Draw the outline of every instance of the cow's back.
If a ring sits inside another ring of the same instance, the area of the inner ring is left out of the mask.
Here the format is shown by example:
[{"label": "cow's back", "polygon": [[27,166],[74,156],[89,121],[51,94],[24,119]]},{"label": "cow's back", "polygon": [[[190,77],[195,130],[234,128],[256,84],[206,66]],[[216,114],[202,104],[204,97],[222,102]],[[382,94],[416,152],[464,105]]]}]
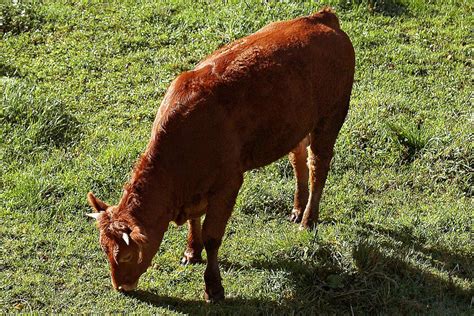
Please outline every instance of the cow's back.
[{"label": "cow's back", "polygon": [[209,73],[218,77],[215,88],[219,106],[226,108],[226,120],[231,120],[234,127],[234,133],[238,136],[240,149],[240,161],[244,170],[263,166],[285,155],[324,118],[342,112],[347,112],[348,100],[352,85],[354,70],[354,52],[350,41],[345,33],[341,30],[334,14],[324,11],[318,15],[287,21],[273,23],[256,33],[235,42],[212,55],[198,66],[198,70],[208,67]]}]

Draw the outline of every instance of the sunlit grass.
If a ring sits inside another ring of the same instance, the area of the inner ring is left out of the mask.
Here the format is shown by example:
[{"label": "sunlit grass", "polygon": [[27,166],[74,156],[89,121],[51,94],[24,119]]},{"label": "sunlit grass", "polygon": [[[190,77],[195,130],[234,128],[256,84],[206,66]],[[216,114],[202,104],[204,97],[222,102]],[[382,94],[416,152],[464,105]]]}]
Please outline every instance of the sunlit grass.
[{"label": "sunlit grass", "polygon": [[220,252],[222,274],[227,300],[215,306],[203,303],[203,265],[183,267],[178,263],[185,244],[186,228],[171,226],[150,270],[142,277],[138,292],[128,297],[112,291],[106,261],[99,247],[97,229],[83,214],[89,211],[85,196],[90,189],[107,202],[116,203],[135,160],[144,149],[158,105],[172,79],[223,44],[253,32],[272,21],[292,18],[318,10],[322,6],[314,2],[209,1],[103,2],[90,1],[35,2],[1,5],[3,39],[0,44],[0,308],[2,312],[130,313],[249,314],[345,314],[386,313],[472,314],[474,248],[472,243],[473,215],[473,144],[471,99],[472,53],[471,33],[473,4],[468,1],[328,1],[334,6],[356,49],[357,67],[350,112],[336,145],[336,151],[321,207],[321,222],[316,231],[301,231],[286,220],[292,206],[293,182],[291,167],[285,159],[247,174]]}]

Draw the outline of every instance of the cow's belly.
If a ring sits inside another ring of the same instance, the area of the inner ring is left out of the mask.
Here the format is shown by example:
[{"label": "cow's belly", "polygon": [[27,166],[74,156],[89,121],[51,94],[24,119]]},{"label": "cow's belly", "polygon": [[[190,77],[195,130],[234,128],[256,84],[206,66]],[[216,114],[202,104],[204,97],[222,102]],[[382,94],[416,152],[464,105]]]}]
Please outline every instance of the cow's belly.
[{"label": "cow's belly", "polygon": [[242,133],[241,161],[245,170],[255,169],[269,164],[289,153],[303,139],[311,132],[315,125],[316,119],[316,112],[310,103],[306,104],[297,104],[298,109],[289,105],[277,107],[272,111],[268,111],[263,118],[253,120],[249,117],[249,129],[248,133]]},{"label": "cow's belly", "polygon": [[285,134],[282,133],[278,135],[275,134],[271,131],[263,131],[252,140],[252,141],[245,144],[242,150],[242,160],[245,170],[249,170],[261,167],[269,164],[277,160],[288,153],[297,146],[297,144],[309,134],[309,129],[305,130],[298,129],[300,130],[289,131]]}]

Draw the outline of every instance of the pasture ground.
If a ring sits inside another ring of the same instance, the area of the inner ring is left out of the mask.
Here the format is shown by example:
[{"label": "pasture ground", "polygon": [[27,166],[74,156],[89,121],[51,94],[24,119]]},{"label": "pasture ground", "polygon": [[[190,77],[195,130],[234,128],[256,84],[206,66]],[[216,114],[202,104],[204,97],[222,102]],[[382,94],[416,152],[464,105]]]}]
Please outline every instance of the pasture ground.
[{"label": "pasture ground", "polygon": [[265,168],[247,173],[220,252],[222,274],[227,300],[214,306],[203,303],[203,265],[181,267],[179,260],[185,245],[186,228],[171,226],[149,272],[142,276],[138,292],[128,296],[112,291],[106,261],[99,247],[96,226],[83,215],[89,211],[85,195],[90,189],[107,202],[117,202],[135,160],[145,147],[156,110],[171,80],[223,44],[253,32],[272,21],[293,18],[318,10],[322,5],[314,2],[208,1],[109,1],[78,1],[39,1],[1,4],[0,81],[0,312],[27,312],[103,313],[108,312],[216,314],[351,314],[472,314],[474,265],[473,220],[473,113],[472,103],[473,1],[371,0],[326,2],[336,8],[342,25],[354,43],[357,59],[356,78],[349,116],[339,138],[321,208],[321,222],[316,231],[301,231],[286,220],[292,205],[293,181],[291,167],[285,158]]}]

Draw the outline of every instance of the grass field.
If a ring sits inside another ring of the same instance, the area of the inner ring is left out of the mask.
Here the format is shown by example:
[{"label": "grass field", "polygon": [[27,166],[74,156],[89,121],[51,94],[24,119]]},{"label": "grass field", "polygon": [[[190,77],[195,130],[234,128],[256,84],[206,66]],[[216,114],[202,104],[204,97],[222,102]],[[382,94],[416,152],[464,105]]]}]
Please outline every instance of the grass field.
[{"label": "grass field", "polygon": [[309,14],[323,5],[315,2],[191,1],[51,1],[1,3],[0,88],[0,313],[29,311],[77,313],[106,312],[217,314],[366,314],[472,314],[474,293],[473,190],[473,49],[474,5],[472,1],[373,0],[331,1],[356,49],[356,76],[350,112],[340,135],[321,207],[321,222],[316,231],[302,231],[286,220],[292,207],[293,181],[291,166],[285,158],[267,167],[247,173],[220,252],[222,275],[227,301],[209,306],[203,302],[203,265],[183,267],[178,263],[185,246],[186,228],[171,225],[150,270],[142,276],[138,291],[128,296],[112,290],[106,260],[99,247],[97,228],[83,214],[90,211],[85,195],[91,190],[110,204],[117,202],[135,161],[146,145],[156,110],[171,80],[220,46],[255,31],[270,22]]}]

